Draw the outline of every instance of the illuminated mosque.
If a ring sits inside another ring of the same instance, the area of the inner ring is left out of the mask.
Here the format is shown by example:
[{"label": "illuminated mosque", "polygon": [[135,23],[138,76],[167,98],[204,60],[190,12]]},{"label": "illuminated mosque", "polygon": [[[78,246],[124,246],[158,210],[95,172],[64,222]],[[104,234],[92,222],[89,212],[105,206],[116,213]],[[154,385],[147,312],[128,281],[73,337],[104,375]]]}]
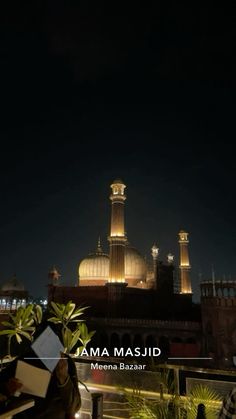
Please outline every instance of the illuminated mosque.
[{"label": "illuminated mosque", "polygon": [[179,233],[180,260],[179,269],[175,267],[173,254],[168,254],[166,262],[158,260],[159,250],[156,245],[151,246],[152,261],[149,265],[136,248],[129,243],[125,230],[124,215],[126,196],[125,191],[126,185],[119,179],[115,179],[111,185],[110,199],[111,203],[111,214],[110,233],[108,238],[109,244],[109,254],[103,252],[99,238],[96,251],[90,254],[79,263],[78,272],[78,283],[76,287],[61,286],[58,273],[56,269],[51,270],[49,274],[51,285],[49,289],[49,300],[64,302],[71,299],[78,304],[89,305],[90,316],[115,318],[119,317],[132,318],[175,318],[179,316],[183,318],[185,314],[190,312],[192,305],[192,292],[190,276],[190,266],[188,250],[188,233],[182,230]]},{"label": "illuminated mosque", "polygon": [[[98,242],[97,250],[81,261],[78,272],[79,280],[79,286],[100,286],[111,283],[115,284],[120,283],[126,284],[129,287],[152,289],[158,288],[158,248],[154,245],[152,249],[153,266],[150,268],[145,260],[138,251],[138,250],[129,244],[125,231],[124,218],[124,206],[126,198],[125,191],[126,185],[119,179],[115,179],[111,186],[112,191],[110,196],[111,204],[111,222],[110,235],[108,239],[110,244],[110,256],[102,251],[100,240]],[[179,235],[180,253],[180,293],[191,294],[190,267],[188,252],[188,234],[184,231],[180,231]],[[168,254],[167,259],[169,265],[173,265],[173,254]]]},{"label": "illuminated mosque", "polygon": [[[94,346],[113,348],[118,347],[159,347],[166,356],[181,356],[196,357],[204,355],[211,355],[214,365],[230,365],[235,352],[236,332],[236,281],[214,280],[201,281],[201,305],[193,305],[190,272],[191,268],[188,251],[188,233],[182,230],[179,233],[179,245],[180,253],[179,264],[176,268],[173,255],[169,254],[165,262],[159,260],[159,250],[155,244],[151,249],[152,261],[151,267],[138,251],[128,241],[124,226],[125,190],[126,186],[119,178],[111,184],[111,221],[109,239],[109,255],[104,253],[99,239],[96,251],[80,261],[78,269],[78,281],[76,286],[66,286],[61,284],[60,275],[55,267],[49,271],[48,302],[66,303],[70,300],[81,306],[89,306],[86,311],[88,327],[97,331],[93,340]],[[13,311],[20,305],[26,305],[28,294],[21,282],[15,276],[0,286],[0,313],[4,316],[9,311]]]},{"label": "illuminated mosque", "polygon": [[[194,318],[190,274],[190,265],[188,251],[188,233],[182,230],[179,233],[180,259],[180,266],[176,269],[173,255],[169,254],[165,263],[159,260],[159,250],[155,244],[151,249],[152,261],[151,267],[138,251],[128,241],[125,230],[124,217],[125,202],[126,198],[125,191],[126,186],[120,179],[116,179],[111,185],[111,218],[109,240],[109,255],[104,253],[99,239],[96,251],[86,257],[79,263],[78,272],[78,284],[74,287],[60,285],[59,274],[55,268],[51,270],[49,274],[50,284],[48,288],[48,301],[55,301],[61,303],[65,303],[70,300],[77,304],[89,307],[86,313],[89,327],[96,330],[93,345],[100,347],[132,347],[159,346],[165,354],[185,353],[194,356],[199,355],[201,336],[201,325],[198,316]],[[184,335],[184,341],[179,337]]]}]

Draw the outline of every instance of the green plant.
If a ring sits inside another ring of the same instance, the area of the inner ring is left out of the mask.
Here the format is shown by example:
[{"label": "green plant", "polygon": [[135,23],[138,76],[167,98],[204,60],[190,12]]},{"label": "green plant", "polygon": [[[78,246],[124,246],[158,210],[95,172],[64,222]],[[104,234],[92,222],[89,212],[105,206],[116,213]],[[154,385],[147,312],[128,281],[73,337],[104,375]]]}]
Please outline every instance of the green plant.
[{"label": "green plant", "polygon": [[150,419],[154,418],[159,419],[196,419],[198,405],[202,402],[205,406],[207,419],[215,419],[219,410],[219,403],[222,401],[219,395],[208,387],[203,385],[198,385],[193,388],[189,396],[183,398],[178,394],[174,376],[172,375],[170,370],[163,368],[159,368],[156,381],[156,388],[159,389],[159,398],[158,396],[154,399],[148,399],[144,397],[140,389],[135,387],[131,393],[125,389],[123,389],[130,408],[130,415],[132,419]]},{"label": "green plant", "polygon": [[33,334],[35,333],[36,327],[42,320],[42,310],[40,306],[32,304],[30,304],[25,307],[19,307],[15,314],[9,314],[10,321],[3,321],[2,325],[8,328],[0,331],[0,335],[7,335],[8,341],[8,356],[11,357],[11,341],[14,336],[19,345],[22,341],[23,336],[24,337],[31,342],[33,339]]},{"label": "green plant", "polygon": [[[95,333],[95,331],[89,332],[84,320],[80,319],[84,312],[88,307],[82,307],[76,308],[76,305],[70,301],[66,304],[51,302],[51,307],[50,312],[53,316],[48,319],[48,321],[53,323],[62,325],[61,334],[65,352],[69,354],[78,342],[81,344],[77,349],[75,355],[76,353],[77,357],[90,341],[92,337]],[[72,328],[68,327],[72,323]]]},{"label": "green plant", "polygon": [[160,397],[155,399],[149,399],[144,396],[141,391],[135,389],[131,394],[125,391],[127,401],[128,401],[130,413],[130,417],[133,419],[184,419],[186,418],[186,411],[185,404],[178,395],[163,395],[163,398]]},{"label": "green plant", "polygon": [[198,404],[203,403],[205,406],[205,410],[207,419],[215,419],[217,415],[219,408],[219,403],[221,399],[215,391],[204,385],[196,385],[192,389],[188,398],[188,419],[196,419]]}]

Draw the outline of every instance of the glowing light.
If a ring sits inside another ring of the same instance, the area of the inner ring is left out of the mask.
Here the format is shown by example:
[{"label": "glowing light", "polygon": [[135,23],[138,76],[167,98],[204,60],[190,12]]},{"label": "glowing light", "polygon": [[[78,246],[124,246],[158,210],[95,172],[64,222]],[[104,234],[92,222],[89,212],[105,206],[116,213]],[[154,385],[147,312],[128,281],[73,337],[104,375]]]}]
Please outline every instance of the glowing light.
[{"label": "glowing light", "polygon": [[116,232],[112,232],[111,234],[111,237],[124,237],[124,233],[120,231]]},{"label": "glowing light", "polygon": [[170,264],[174,262],[174,255],[170,253],[167,255],[168,264],[169,263]]},{"label": "glowing light", "polygon": [[152,253],[152,257],[155,258],[157,258],[159,253],[159,248],[154,244],[151,249]]},{"label": "glowing light", "polygon": [[188,233],[184,231],[180,231],[179,234],[180,242],[184,242],[188,243]]},{"label": "glowing light", "polygon": [[125,279],[123,278],[119,278],[113,279],[115,278],[110,278],[108,281],[108,282],[113,283],[118,283],[116,282],[120,283],[124,283],[125,281]]}]

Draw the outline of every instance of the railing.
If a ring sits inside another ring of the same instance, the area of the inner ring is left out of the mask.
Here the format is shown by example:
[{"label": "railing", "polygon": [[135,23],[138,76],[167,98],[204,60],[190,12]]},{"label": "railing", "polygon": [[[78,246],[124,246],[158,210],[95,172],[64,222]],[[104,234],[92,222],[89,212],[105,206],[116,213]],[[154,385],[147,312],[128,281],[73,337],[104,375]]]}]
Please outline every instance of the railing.
[{"label": "railing", "polygon": [[137,319],[117,318],[116,319],[110,318],[95,318],[91,317],[90,319],[92,323],[92,321],[96,321],[97,324],[103,324],[111,326],[121,326],[125,325],[127,327],[135,325],[159,328],[165,328],[174,329],[178,328],[194,330],[200,330],[201,326],[199,322],[181,321],[158,320],[141,319]]},{"label": "railing", "polygon": [[7,408],[6,406],[5,412],[0,413],[0,419],[10,419],[15,415],[29,409],[34,406],[35,403],[33,399],[28,399],[30,400],[20,401],[16,402],[14,408],[11,403]]}]

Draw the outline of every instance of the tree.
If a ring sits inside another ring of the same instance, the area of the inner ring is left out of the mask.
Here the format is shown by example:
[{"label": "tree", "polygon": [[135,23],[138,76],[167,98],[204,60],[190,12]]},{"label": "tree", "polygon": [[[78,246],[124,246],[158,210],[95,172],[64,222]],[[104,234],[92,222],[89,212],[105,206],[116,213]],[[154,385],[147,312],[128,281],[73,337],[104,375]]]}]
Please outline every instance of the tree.
[{"label": "tree", "polygon": [[30,304],[25,307],[19,307],[15,314],[10,314],[10,321],[3,321],[2,324],[8,328],[0,331],[0,335],[7,335],[8,340],[8,344],[7,355],[11,358],[11,346],[12,338],[15,338],[19,345],[22,341],[22,338],[26,338],[28,340],[32,342],[33,340],[33,336],[36,330],[36,326],[40,324],[42,320],[42,308],[38,305]]},{"label": "tree", "polygon": [[82,307],[76,308],[76,305],[70,300],[66,305],[58,303],[51,302],[51,307],[50,312],[53,316],[48,319],[48,321],[57,324],[61,324],[61,334],[65,352],[69,354],[78,342],[81,344],[77,349],[75,353],[77,357],[90,341],[92,337],[95,333],[95,331],[89,332],[84,320],[80,319],[84,312],[88,307]]}]

